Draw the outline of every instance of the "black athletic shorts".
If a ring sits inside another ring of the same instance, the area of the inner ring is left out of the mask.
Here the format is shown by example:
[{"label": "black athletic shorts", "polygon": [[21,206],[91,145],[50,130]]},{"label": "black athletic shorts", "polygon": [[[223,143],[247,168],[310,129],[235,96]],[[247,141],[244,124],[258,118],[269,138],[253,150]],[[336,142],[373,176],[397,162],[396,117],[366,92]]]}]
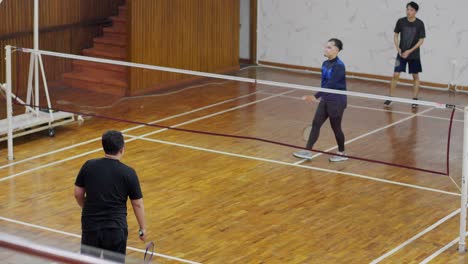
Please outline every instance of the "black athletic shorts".
[{"label": "black athletic shorts", "polygon": [[396,59],[394,72],[406,72],[406,67],[408,64],[409,68],[409,69],[408,73],[412,74],[416,74],[422,72],[422,68],[421,61],[420,59],[412,59],[408,60],[403,58],[398,54]]},{"label": "black athletic shorts", "polygon": [[99,258],[102,254],[104,259],[107,259],[116,262],[123,263],[125,262],[126,246],[128,235],[128,229],[121,229],[113,228],[111,229],[103,229],[92,231],[85,231],[82,233],[81,248],[81,253],[84,254],[94,256]]}]

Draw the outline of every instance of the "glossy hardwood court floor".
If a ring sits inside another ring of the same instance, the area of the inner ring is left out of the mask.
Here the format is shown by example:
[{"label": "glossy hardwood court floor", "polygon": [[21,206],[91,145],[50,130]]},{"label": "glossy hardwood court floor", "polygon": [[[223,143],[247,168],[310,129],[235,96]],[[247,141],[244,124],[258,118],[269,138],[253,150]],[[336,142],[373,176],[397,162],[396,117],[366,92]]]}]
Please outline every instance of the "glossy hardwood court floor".
[{"label": "glossy hardwood court floor", "polygon": [[[48,240],[79,245],[80,223],[80,210],[73,197],[73,184],[79,169],[86,160],[101,157],[100,136],[106,129],[119,129],[126,135],[127,145],[123,162],[136,169],[142,185],[150,240],[155,241],[159,253],[201,263],[369,263],[382,257],[380,263],[419,263],[458,237],[459,220],[463,115],[457,110],[453,126],[450,167],[451,177],[355,160],[334,164],[329,163],[327,155],[319,155],[311,161],[300,161],[291,155],[297,149],[256,141],[204,135],[163,129],[102,118],[86,118],[85,123],[59,127],[54,138],[38,133],[15,140],[15,162],[6,161],[6,143],[0,144],[0,231],[15,234],[37,242]],[[54,91],[54,103],[64,109],[92,113],[114,118],[196,130],[262,138],[300,146],[304,145],[303,130],[312,120],[316,105],[303,102],[299,98],[308,92],[260,85],[255,87],[231,81],[211,80],[177,92],[117,101],[104,96],[94,95],[92,99],[71,93],[65,89]],[[414,112],[409,105],[394,104],[391,109],[383,109],[382,102],[359,98],[350,98],[343,122],[347,143],[347,154],[431,170],[445,171],[447,139],[450,111],[420,107]],[[263,67],[252,67],[239,71],[237,75],[277,81],[319,86],[319,76]],[[421,99],[463,105],[468,103],[468,94],[422,90]],[[137,239],[137,226],[133,213],[129,208],[129,257],[140,258],[144,254],[134,249],[144,249],[144,244]],[[349,90],[378,94],[386,94],[387,84],[348,79]],[[468,257],[457,254],[455,244],[433,259],[431,263],[466,263]],[[327,122],[315,147],[322,150],[335,151],[336,142]],[[411,97],[411,88],[400,86],[396,96]],[[443,218],[448,219],[426,234],[422,232]],[[182,263],[159,256],[157,263]]]}]

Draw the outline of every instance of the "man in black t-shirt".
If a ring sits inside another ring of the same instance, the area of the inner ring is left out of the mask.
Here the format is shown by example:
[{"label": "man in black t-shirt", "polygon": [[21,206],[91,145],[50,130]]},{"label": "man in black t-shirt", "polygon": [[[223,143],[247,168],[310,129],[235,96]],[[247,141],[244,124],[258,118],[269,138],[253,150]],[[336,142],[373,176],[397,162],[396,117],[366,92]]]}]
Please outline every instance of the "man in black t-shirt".
[{"label": "man in black t-shirt", "polygon": [[[89,160],[83,165],[76,179],[74,193],[77,202],[82,209],[82,253],[99,257],[102,251],[91,250],[91,248],[103,249],[104,258],[120,262],[125,262],[126,245],[128,234],[127,219],[127,197],[131,200],[132,207],[140,227],[139,236],[141,240],[145,242],[145,223],[143,198],[138,178],[135,171],[130,167],[120,162],[125,150],[123,135],[117,131],[106,131],[102,137],[102,143],[105,154],[104,158]],[[109,254],[105,251],[117,252],[121,254]]]},{"label": "man in black t-shirt", "polygon": [[[407,3],[407,17],[402,18],[397,21],[394,31],[394,40],[395,46],[398,52],[395,65],[393,78],[391,83],[389,95],[393,96],[394,91],[400,76],[400,72],[406,72],[406,65],[408,64],[409,68],[408,72],[412,75],[414,80],[413,97],[414,101],[418,99],[420,82],[419,77],[419,73],[422,72],[422,68],[420,56],[420,48],[423,43],[426,36],[424,22],[415,17],[420,7],[414,2]],[[387,107],[391,105],[392,101],[388,100],[383,104]],[[412,104],[412,108],[416,108],[418,104]]]}]

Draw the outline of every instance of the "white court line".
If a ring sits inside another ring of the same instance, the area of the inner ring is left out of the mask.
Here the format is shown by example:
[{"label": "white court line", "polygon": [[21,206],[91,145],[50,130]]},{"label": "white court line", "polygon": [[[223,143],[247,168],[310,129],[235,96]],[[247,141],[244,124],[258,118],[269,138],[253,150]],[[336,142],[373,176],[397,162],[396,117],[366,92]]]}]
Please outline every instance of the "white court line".
[{"label": "white court line", "polygon": [[[0,170],[9,167],[29,161],[33,160],[64,151],[77,147],[101,140],[102,138],[98,137],[93,139],[79,143],[75,144],[62,148],[52,151],[44,153],[34,156],[25,159],[0,166]],[[148,124],[153,124],[165,121],[187,115],[204,110],[223,104],[241,99],[247,97],[258,94],[258,90],[257,92],[250,93],[242,96],[230,99],[199,108],[186,112],[171,116],[161,119],[149,122]],[[144,125],[140,125],[122,130],[123,134],[124,133],[131,131],[144,127]]]},{"label": "white court line", "polygon": [[212,153],[220,154],[235,157],[277,164],[306,169],[320,171],[328,173],[337,174],[359,178],[380,182],[401,186],[422,190],[455,196],[461,196],[461,194],[457,193],[440,190],[422,186],[404,183],[372,177],[360,174],[348,172],[333,170],[310,166],[296,164],[275,160],[270,159],[251,156],[216,150],[177,143],[160,140],[125,134],[125,136],[129,137],[133,139],[138,139],[158,143],[175,146],[196,150]]},{"label": "white court line", "polygon": [[447,244],[443,247],[438,250],[431,255],[427,257],[427,258],[420,262],[420,264],[426,264],[428,263],[441,254],[451,247],[455,245],[455,244],[459,242],[460,238],[458,236],[457,238],[453,240]]},{"label": "white court line", "polygon": [[[78,238],[81,238],[81,236],[76,234],[59,230],[42,226],[29,223],[16,220],[0,216],[0,220],[1,220],[12,223],[29,227],[47,231],[60,234],[67,236]],[[154,252],[154,255],[163,258],[174,260],[185,263],[195,264],[199,264],[201,263],[171,256]],[[127,245],[127,249],[128,249],[139,252],[145,253],[145,250],[140,249],[128,246]]]},{"label": "white court line", "polygon": [[[176,125],[170,126],[172,128],[176,128],[185,125],[189,124],[202,120],[206,119],[229,112],[235,110],[265,101],[273,98],[278,97],[283,94],[285,94],[293,92],[294,91],[288,91],[275,95],[260,99],[253,102],[231,108],[218,112],[208,115],[193,119]],[[165,128],[158,130],[141,135],[141,137],[144,137],[152,135],[166,131],[171,129]]]},{"label": "white court line", "polygon": [[[367,110],[377,111],[381,112],[394,113],[405,115],[412,115],[415,113],[410,112],[406,112],[387,109],[384,109],[372,107],[367,107],[350,104],[348,104],[348,107],[353,108]],[[450,121],[450,118],[439,117],[435,116],[427,115],[421,115],[419,116],[434,119]],[[286,98],[291,99],[303,101],[304,100],[300,97],[296,96],[289,96],[283,95],[282,98]],[[260,94],[267,94],[271,95],[276,93],[263,91],[259,91]],[[463,120],[454,118],[453,121],[462,123],[465,121]]]},{"label": "white court line", "polygon": [[[101,151],[103,149],[99,148],[76,155],[60,160],[41,165],[37,167],[30,169],[17,173],[1,178],[0,177],[0,182],[8,180],[28,173],[45,168],[49,167],[71,160],[78,158],[97,152]],[[184,122],[175,126],[179,126],[182,124],[186,124],[195,122],[195,120],[197,121],[223,113],[235,110],[255,104],[261,102],[275,98],[281,95],[293,92],[295,90],[284,92],[277,95],[270,96],[257,100],[221,111],[208,115],[194,119],[190,121]],[[169,129],[161,129],[147,134],[153,134],[163,132]],[[132,139],[128,140],[127,143],[136,139]],[[143,127],[145,125],[140,125]]]},{"label": "white court line", "polygon": [[427,228],[422,231],[409,239],[403,243],[376,259],[369,263],[372,264],[376,264],[395,253],[406,246],[413,242],[427,233],[433,230],[445,222],[449,220],[460,213],[461,209],[460,208],[446,216]]},{"label": "white court line", "polygon": [[[421,112],[397,121],[371,131],[356,137],[350,140],[345,142],[345,145],[366,137],[379,132],[386,129],[404,122],[409,120],[419,115],[419,114],[423,114],[430,111],[434,109],[435,108],[429,108]],[[337,145],[326,150],[324,151],[329,152],[337,148]],[[293,164],[300,164],[306,161],[307,161],[307,159],[303,159]],[[318,153],[314,155],[313,154],[312,159],[313,159],[324,154]]]}]

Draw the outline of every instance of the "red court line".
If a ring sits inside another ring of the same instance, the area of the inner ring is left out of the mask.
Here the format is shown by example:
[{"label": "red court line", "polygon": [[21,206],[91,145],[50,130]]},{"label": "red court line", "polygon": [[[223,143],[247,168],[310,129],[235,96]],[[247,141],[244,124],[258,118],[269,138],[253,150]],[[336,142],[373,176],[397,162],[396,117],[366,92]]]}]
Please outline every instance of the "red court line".
[{"label": "red court line", "polygon": [[450,176],[450,152],[451,142],[451,138],[453,123],[454,116],[456,109],[455,107],[454,107],[451,114],[449,127],[447,144],[446,163],[446,175],[449,176]]}]

